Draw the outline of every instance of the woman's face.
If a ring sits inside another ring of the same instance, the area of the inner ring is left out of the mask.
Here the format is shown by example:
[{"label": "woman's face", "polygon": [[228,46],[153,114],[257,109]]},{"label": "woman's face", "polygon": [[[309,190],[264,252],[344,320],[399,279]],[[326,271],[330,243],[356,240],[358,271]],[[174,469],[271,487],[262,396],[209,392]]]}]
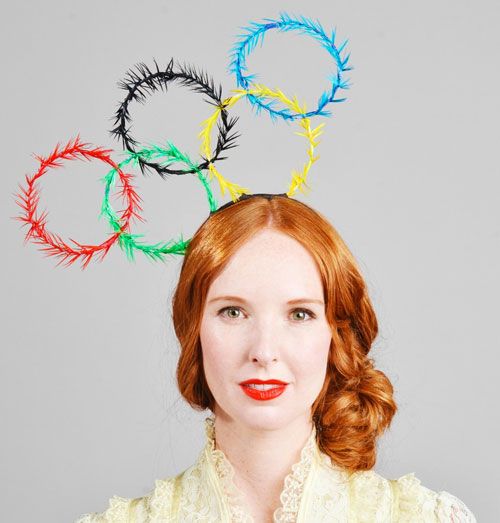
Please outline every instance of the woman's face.
[{"label": "woman's face", "polygon": [[[284,426],[300,417],[309,422],[311,414],[311,407],[320,392],[324,382],[331,339],[331,331],[325,316],[322,282],[317,266],[308,251],[294,239],[273,229],[263,229],[235,252],[224,269],[212,283],[209,289],[203,314],[200,334],[206,380],[216,402],[215,413],[256,429],[272,429]],[[280,395],[273,397],[273,391],[263,394],[266,399],[258,398],[260,392],[241,385],[242,381],[255,380],[280,380],[287,384]]]}]

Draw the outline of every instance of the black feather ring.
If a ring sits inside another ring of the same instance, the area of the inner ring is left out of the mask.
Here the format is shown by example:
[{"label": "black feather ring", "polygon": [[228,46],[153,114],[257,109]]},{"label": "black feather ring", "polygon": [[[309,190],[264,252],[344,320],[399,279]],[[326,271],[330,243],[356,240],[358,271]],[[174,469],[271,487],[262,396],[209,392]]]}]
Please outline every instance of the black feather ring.
[{"label": "black feather ring", "polygon": [[[119,82],[119,86],[127,91],[127,95],[120,105],[114,116],[114,127],[110,133],[121,140],[124,148],[131,153],[136,153],[140,143],[133,138],[130,132],[131,124],[131,117],[129,111],[129,105],[132,100],[143,104],[146,100],[148,95],[158,91],[167,91],[169,82],[174,81],[208,97],[207,102],[212,105],[222,107],[222,86],[215,86],[214,81],[206,73],[197,71],[193,66],[177,65],[177,70],[174,70],[173,58],[164,70],[160,70],[155,60],[155,70],[151,69],[143,63],[137,64],[134,69],[129,70],[124,80]],[[218,128],[218,134],[216,147],[212,154],[211,162],[225,159],[221,154],[237,145],[235,140],[240,136],[233,129],[238,119],[237,117],[229,117],[226,109],[222,108]],[[182,175],[195,172],[195,170],[183,170],[171,169],[166,165],[148,161],[139,158],[139,165],[143,173],[148,169],[153,169],[162,177],[168,174]],[[197,166],[201,170],[208,168],[209,161],[204,157],[202,162]]]}]

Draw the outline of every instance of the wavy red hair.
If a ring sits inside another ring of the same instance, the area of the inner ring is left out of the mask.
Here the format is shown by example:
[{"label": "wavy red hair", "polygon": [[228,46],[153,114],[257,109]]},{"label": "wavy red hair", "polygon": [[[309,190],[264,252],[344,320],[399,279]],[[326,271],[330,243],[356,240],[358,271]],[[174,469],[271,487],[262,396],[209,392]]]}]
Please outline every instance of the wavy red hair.
[{"label": "wavy red hair", "polygon": [[371,469],[376,463],[376,440],[390,424],[397,409],[393,396],[392,384],[384,373],[374,368],[374,361],[367,356],[378,331],[377,320],[363,279],[351,252],[333,226],[318,212],[298,200],[284,197],[268,198],[256,196],[238,202],[212,214],[195,233],[185,255],[178,283],[173,296],[173,324],[182,349],[177,368],[178,386],[181,394],[195,410],[215,409],[215,401],[205,380],[199,334],[206,297],[211,283],[223,269],[234,252],[251,237],[264,228],[272,228],[288,235],[304,246],[315,259],[323,284],[326,317],[332,329],[332,337],[325,380],[321,391],[312,406],[312,416],[316,424],[318,445],[335,463],[352,472]]}]

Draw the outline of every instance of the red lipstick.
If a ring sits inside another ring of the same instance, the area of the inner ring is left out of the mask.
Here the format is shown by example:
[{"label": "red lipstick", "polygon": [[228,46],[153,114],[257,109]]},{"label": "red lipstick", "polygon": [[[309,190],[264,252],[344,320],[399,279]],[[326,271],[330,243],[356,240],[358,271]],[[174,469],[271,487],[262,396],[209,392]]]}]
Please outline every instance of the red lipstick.
[{"label": "red lipstick", "polygon": [[[273,399],[281,395],[284,391],[288,383],[276,379],[269,380],[251,379],[240,383],[240,385],[245,394],[253,399],[261,401],[265,401]],[[271,385],[273,386],[266,389],[268,390],[261,390],[251,387],[251,385]]]}]

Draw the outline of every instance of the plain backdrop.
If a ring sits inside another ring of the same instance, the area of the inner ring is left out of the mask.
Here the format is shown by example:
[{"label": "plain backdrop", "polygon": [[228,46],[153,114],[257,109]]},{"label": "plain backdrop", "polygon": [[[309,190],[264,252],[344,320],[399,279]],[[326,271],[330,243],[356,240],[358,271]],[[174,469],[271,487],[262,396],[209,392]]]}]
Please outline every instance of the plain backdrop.
[{"label": "plain backdrop", "polygon": [[[360,264],[379,318],[381,332],[370,354],[394,384],[399,411],[390,429],[380,441],[376,471],[390,479],[412,472],[432,490],[447,490],[467,503],[481,523],[499,521],[498,401],[500,256],[499,169],[498,157],[500,8],[497,2],[456,0],[407,2],[267,1],[117,1],[34,0],[3,3],[1,17],[2,108],[1,129],[2,159],[1,356],[0,366],[2,522],[71,522],[81,513],[104,510],[111,496],[138,497],[153,489],[154,480],[176,474],[192,464],[204,444],[203,414],[192,411],[178,395],[174,376],[179,347],[172,328],[170,303],[182,259],[174,256],[156,264],[139,255],[132,264],[115,245],[105,260],[82,271],[77,264],[64,269],[24,242],[13,195],[25,176],[37,168],[33,153],[47,155],[55,145],[79,135],[84,141],[114,149],[113,158],[122,159],[120,144],[109,135],[114,111],[125,93],[116,84],[137,62],[167,64],[171,57],[204,69],[230,94],[236,82],[228,70],[229,52],[242,25],[286,12],[318,19],[327,30],[337,28],[339,42],[348,37],[352,66],[347,102],[333,105],[333,118],[315,118],[313,124],[327,123],[318,151],[321,157],[309,174],[311,193],[296,197],[323,213],[341,233]],[[240,144],[219,167],[228,178],[257,192],[285,192],[291,172],[305,161],[305,146],[296,126],[258,115],[242,101],[230,113],[239,116]],[[41,208],[49,211],[49,230],[84,243],[101,243],[110,230],[104,220],[98,220],[105,170],[99,162],[70,162],[42,178]],[[277,87],[314,107],[335,68],[328,54],[307,35],[273,32],[249,58],[248,65],[268,86]],[[152,243],[192,234],[209,213],[204,191],[193,175],[162,180],[155,174],[136,174],[135,184],[142,197],[146,222],[132,229]],[[173,85],[169,92],[152,96],[146,105],[132,105],[133,132],[143,143],[171,141],[197,158],[199,123],[212,112],[202,96]]]}]

